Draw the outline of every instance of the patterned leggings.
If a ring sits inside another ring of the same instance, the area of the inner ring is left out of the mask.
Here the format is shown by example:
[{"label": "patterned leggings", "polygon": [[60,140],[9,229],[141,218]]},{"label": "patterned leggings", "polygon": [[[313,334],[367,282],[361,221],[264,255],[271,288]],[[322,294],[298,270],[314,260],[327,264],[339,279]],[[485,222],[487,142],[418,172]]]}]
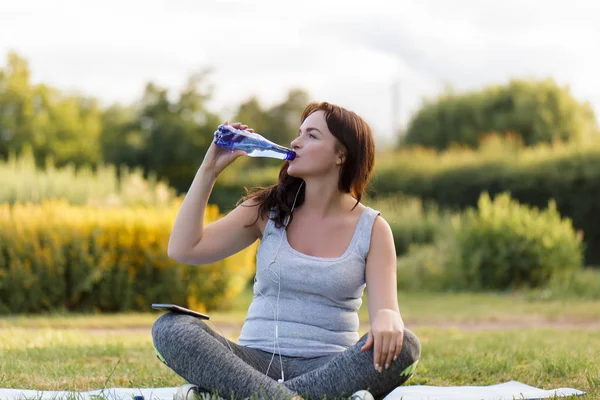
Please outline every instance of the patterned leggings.
[{"label": "patterned leggings", "polygon": [[[315,357],[310,358],[281,356],[281,364],[278,354],[273,358],[272,353],[239,345],[216,333],[201,320],[191,316],[173,313],[168,313],[161,316],[153,325],[152,332],[154,346],[160,359],[170,368],[190,383],[198,385],[202,391],[216,393],[225,398],[257,398],[289,398],[297,394],[306,399],[312,399],[348,397],[357,390],[368,389],[375,398],[382,398],[398,386],[402,385],[412,375],[420,357],[421,347],[419,340],[412,331],[405,329],[403,346],[399,357],[380,373],[375,370],[373,363],[373,351],[360,351],[367,338],[366,334],[353,346],[338,355]],[[280,382],[282,367],[286,381]]]}]

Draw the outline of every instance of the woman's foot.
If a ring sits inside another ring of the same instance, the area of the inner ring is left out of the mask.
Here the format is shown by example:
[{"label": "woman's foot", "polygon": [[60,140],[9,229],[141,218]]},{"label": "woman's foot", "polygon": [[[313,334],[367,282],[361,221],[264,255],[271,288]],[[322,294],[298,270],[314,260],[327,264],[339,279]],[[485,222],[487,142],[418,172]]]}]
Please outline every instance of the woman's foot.
[{"label": "woman's foot", "polygon": [[173,396],[173,400],[205,400],[220,399],[220,397],[213,397],[210,393],[200,392],[199,387],[196,385],[190,384],[186,384],[179,387]]},{"label": "woman's foot", "polygon": [[356,392],[350,397],[350,400],[374,400],[374,398],[370,392],[366,390],[360,390]]}]

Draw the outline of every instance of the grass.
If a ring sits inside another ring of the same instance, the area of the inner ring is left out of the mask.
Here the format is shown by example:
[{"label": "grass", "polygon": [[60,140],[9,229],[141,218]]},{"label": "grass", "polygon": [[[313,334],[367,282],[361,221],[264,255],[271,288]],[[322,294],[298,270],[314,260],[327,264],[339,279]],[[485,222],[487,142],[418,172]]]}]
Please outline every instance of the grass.
[{"label": "grass", "polygon": [[[534,320],[579,322],[584,321],[595,321],[600,323],[600,300],[584,300],[572,298],[561,300],[536,300],[525,294],[462,293],[458,294],[446,293],[429,293],[425,292],[405,293],[400,292],[398,296],[402,316],[408,327],[411,323],[426,324],[442,321],[459,323],[474,322],[525,322]],[[110,329],[115,328],[137,328],[150,327],[160,312],[152,312],[149,304],[149,313],[105,314],[94,315],[86,314],[62,314],[5,316],[0,318],[0,328],[14,327],[31,328],[67,328],[71,329],[84,328]],[[238,298],[233,309],[227,312],[209,312],[212,320],[220,325],[242,325],[252,297],[251,290],[245,290]],[[365,295],[359,314],[362,323],[368,323],[368,300]]]},{"label": "grass", "polygon": [[[600,399],[600,329],[579,328],[565,324],[560,330],[528,323],[532,318],[540,323],[549,321],[578,322],[600,321],[600,301],[530,301],[526,296],[512,295],[472,294],[451,295],[418,293],[407,295],[401,293],[399,297],[405,324],[419,336],[423,347],[420,365],[408,384],[447,385],[485,385],[514,380],[545,389],[572,387],[588,392],[586,399]],[[151,325],[158,313],[89,316],[68,316],[0,317],[0,387],[47,390],[87,391],[107,387],[164,387],[186,383],[155,358],[150,335]],[[210,313],[218,325],[229,326],[227,337],[236,340],[251,293],[245,292],[237,302],[238,308],[231,313]],[[522,322],[524,327],[488,330],[461,329],[461,323],[477,324],[515,322]],[[360,315],[363,323],[368,321],[365,304]],[[457,323],[456,327],[439,327],[442,321]],[[366,333],[367,325],[361,325],[361,333]],[[137,328],[127,330],[122,327]]]}]

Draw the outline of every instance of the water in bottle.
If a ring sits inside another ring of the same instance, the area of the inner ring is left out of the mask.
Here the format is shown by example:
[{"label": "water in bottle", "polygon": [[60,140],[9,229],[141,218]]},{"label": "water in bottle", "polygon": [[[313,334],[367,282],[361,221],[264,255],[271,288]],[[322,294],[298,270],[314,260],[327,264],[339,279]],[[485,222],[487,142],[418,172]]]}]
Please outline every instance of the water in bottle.
[{"label": "water in bottle", "polygon": [[233,151],[238,150],[244,151],[248,156],[255,157],[268,157],[291,161],[296,157],[296,153],[290,149],[274,143],[265,138],[259,134],[235,128],[229,125],[219,125],[218,129],[214,134],[214,142],[219,147]]}]

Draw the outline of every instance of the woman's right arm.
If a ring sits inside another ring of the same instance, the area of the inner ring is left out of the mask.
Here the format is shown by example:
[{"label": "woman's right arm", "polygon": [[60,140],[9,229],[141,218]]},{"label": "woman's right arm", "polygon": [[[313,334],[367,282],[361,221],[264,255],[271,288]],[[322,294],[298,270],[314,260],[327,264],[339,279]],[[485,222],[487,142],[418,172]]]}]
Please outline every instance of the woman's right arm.
[{"label": "woman's right arm", "polygon": [[[252,204],[250,199],[220,219],[204,227],[203,220],[209,197],[219,174],[238,157],[244,155],[243,151],[231,152],[220,148],[212,143],[184,199],[176,217],[169,240],[168,249],[168,256],[174,260],[188,264],[207,264],[218,261],[238,252],[247,247],[260,237],[260,231],[257,224],[252,224],[256,219],[258,207],[247,207]],[[248,128],[241,124],[232,124],[232,126],[243,129]]]}]

